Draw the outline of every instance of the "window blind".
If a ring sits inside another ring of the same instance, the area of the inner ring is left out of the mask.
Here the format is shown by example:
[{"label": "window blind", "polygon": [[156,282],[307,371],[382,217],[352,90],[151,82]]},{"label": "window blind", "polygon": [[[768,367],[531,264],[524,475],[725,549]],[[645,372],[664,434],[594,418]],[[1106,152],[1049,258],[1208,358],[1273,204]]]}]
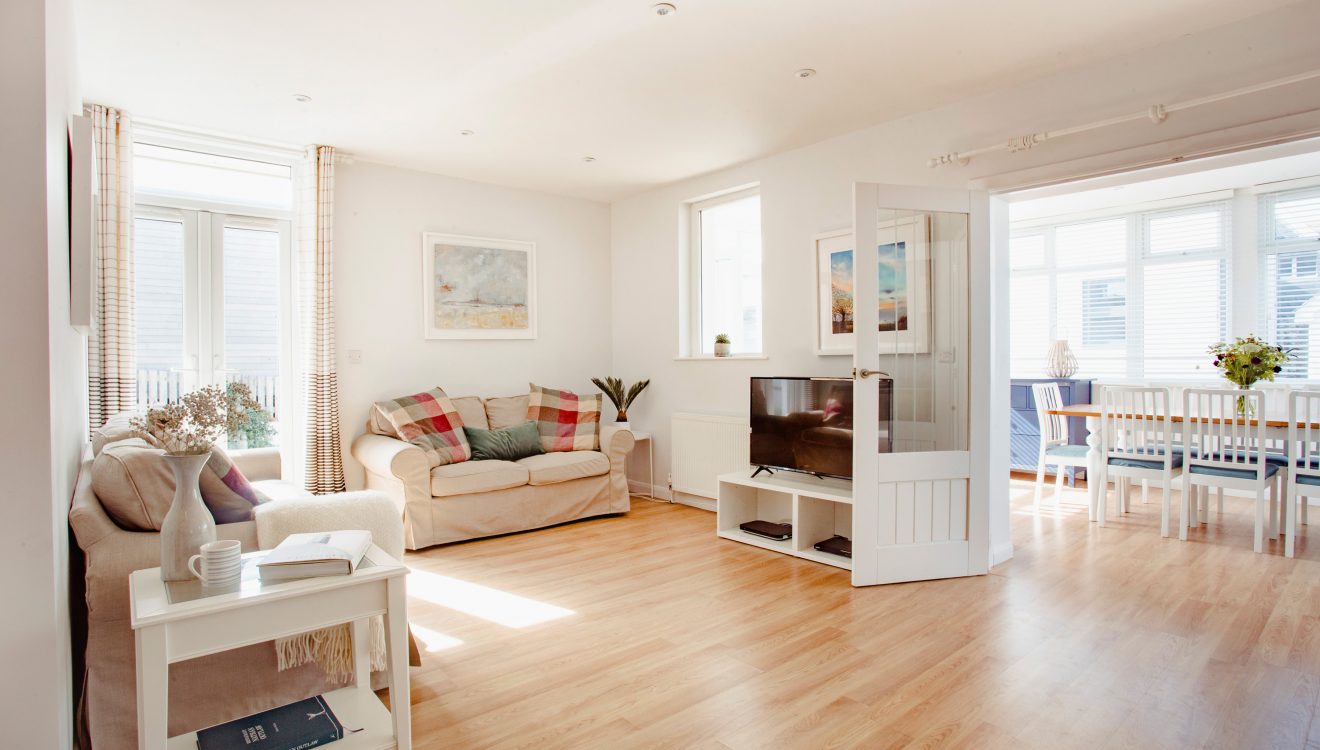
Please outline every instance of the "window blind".
[{"label": "window blind", "polygon": [[1066,339],[1079,360],[1079,377],[1119,379],[1146,379],[1214,377],[1205,350],[1226,336],[1228,325],[1230,213],[1226,201],[1162,211],[1136,212],[1093,220],[1062,222],[1017,230],[1011,246],[1011,371],[1015,377],[1042,377],[1046,351],[1051,340]]},{"label": "window blind", "polygon": [[1291,351],[1290,361],[1284,366],[1283,378],[1320,379],[1320,202],[1320,187],[1263,194],[1259,199],[1262,306],[1262,325],[1269,340]]}]

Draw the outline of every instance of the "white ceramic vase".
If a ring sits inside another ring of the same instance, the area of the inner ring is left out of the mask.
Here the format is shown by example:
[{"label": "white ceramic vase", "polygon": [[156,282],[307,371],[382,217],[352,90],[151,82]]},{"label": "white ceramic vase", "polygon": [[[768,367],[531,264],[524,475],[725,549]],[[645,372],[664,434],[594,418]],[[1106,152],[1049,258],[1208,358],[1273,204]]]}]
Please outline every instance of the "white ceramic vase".
[{"label": "white ceramic vase", "polygon": [[202,500],[199,488],[199,476],[210,457],[210,452],[202,454],[170,455],[166,454],[162,456],[174,477],[175,491],[171,505],[164,518],[160,530],[162,579],[166,581],[187,581],[195,578],[188,567],[189,557],[199,553],[201,545],[216,540],[214,519]]},{"label": "white ceramic vase", "polygon": [[728,357],[730,354],[732,344],[716,342],[714,345],[714,355],[717,357]]},{"label": "white ceramic vase", "polygon": [[1052,378],[1069,378],[1076,374],[1079,366],[1076,358],[1070,349],[1067,340],[1056,340],[1051,346],[1046,361],[1045,374]]}]

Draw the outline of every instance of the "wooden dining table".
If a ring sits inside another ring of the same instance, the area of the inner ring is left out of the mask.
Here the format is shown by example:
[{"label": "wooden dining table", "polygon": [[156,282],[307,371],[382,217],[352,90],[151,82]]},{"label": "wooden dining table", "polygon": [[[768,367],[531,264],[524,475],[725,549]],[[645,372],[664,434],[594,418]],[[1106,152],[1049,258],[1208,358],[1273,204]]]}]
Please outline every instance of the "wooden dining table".
[{"label": "wooden dining table", "polygon": [[[1049,410],[1049,414],[1067,417],[1084,419],[1088,431],[1087,442],[1087,486],[1089,498],[1090,520],[1096,521],[1098,508],[1102,497],[1101,493],[1105,491],[1094,478],[1100,476],[1099,468],[1103,460],[1102,451],[1103,440],[1102,429],[1102,406],[1098,404],[1078,404]],[[1271,409],[1267,399],[1263,416],[1267,443],[1277,441],[1282,445],[1286,445],[1290,424],[1286,409]],[[1168,429],[1181,432],[1181,424],[1187,420],[1177,409],[1172,410],[1167,420],[1161,415],[1146,415],[1151,419]],[[1259,423],[1261,418],[1251,418],[1248,423],[1255,428]],[[1309,427],[1320,430],[1320,424],[1312,422]],[[1298,422],[1299,427],[1307,426],[1306,422]]]}]

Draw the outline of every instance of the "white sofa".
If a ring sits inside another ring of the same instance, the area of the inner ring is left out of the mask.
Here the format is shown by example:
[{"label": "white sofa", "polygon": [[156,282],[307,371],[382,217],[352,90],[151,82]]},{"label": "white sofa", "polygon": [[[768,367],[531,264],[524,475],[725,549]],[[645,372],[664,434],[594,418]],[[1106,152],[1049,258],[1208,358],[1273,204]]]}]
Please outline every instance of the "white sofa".
[{"label": "white sofa", "polygon": [[[625,461],[635,442],[631,431],[602,424],[599,451],[558,452],[528,457],[515,462],[490,460],[468,461],[431,468],[420,448],[398,439],[374,409],[366,431],[353,442],[352,455],[365,467],[367,488],[387,493],[403,511],[405,547],[414,550],[446,543],[533,529],[594,516],[624,513],[630,509]],[[528,395],[491,398],[467,397],[452,399],[465,425],[486,429],[502,429],[526,422]]]}]

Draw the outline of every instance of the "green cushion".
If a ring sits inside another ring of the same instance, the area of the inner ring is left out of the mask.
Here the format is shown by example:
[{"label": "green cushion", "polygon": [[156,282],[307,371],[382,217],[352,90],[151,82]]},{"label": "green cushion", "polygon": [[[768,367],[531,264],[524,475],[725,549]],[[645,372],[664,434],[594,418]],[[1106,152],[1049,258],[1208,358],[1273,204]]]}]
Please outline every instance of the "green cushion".
[{"label": "green cushion", "polygon": [[490,430],[464,426],[464,431],[472,450],[472,460],[500,460],[513,461],[530,456],[544,453],[541,443],[537,422],[529,421],[522,424],[498,430]]}]

